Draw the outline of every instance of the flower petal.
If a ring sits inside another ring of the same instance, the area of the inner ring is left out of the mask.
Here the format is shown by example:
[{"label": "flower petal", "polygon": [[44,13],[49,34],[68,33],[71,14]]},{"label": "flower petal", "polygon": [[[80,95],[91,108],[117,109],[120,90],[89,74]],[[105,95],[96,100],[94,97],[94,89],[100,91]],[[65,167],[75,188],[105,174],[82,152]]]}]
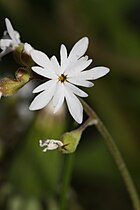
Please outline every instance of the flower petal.
[{"label": "flower petal", "polygon": [[83,116],[83,108],[81,103],[77,97],[70,91],[66,88],[65,89],[65,94],[66,100],[68,107],[70,113],[76,122],[80,124],[81,122],[82,124]]},{"label": "flower petal", "polygon": [[60,58],[62,70],[63,68],[64,70],[67,64],[67,50],[65,46],[65,45],[62,44],[60,48]]},{"label": "flower petal", "polygon": [[56,88],[56,90],[54,94],[53,101],[54,109],[54,113],[55,113],[59,110],[62,105],[64,101],[64,84],[60,82],[58,82]]},{"label": "flower petal", "polygon": [[77,75],[85,69],[91,64],[92,60],[92,59],[87,60],[86,57],[87,56],[83,57],[78,60],[70,67],[68,65],[68,67],[65,72],[66,73],[70,76],[76,76]]},{"label": "flower petal", "polygon": [[54,80],[50,80],[40,85],[33,90],[33,93],[37,93],[42,91],[50,89],[51,85],[52,86],[54,82]]},{"label": "flower petal", "polygon": [[42,76],[50,79],[54,79],[58,77],[56,76],[58,75],[54,74],[54,72],[45,68],[44,68],[37,66],[33,66],[32,69],[33,71]]},{"label": "flower petal", "polygon": [[21,43],[20,39],[20,35],[19,32],[15,31],[14,30],[15,43],[15,45],[17,45]]},{"label": "flower petal", "polygon": [[70,52],[68,59],[71,61],[71,60],[74,61],[72,60],[77,60],[82,56],[84,55],[88,47],[89,41],[87,37],[85,37],[81,39],[75,44]]},{"label": "flower petal", "polygon": [[32,59],[39,65],[43,67],[46,67],[52,69],[52,66],[50,61],[47,55],[44,53],[38,50],[32,50],[31,55]]},{"label": "flower petal", "polygon": [[3,51],[4,50],[7,48],[11,48],[12,51],[12,47],[10,47],[12,43],[12,40],[10,39],[1,39],[0,42],[0,47]]},{"label": "flower petal", "polygon": [[74,77],[67,78],[67,82],[68,80],[69,82],[79,86],[87,87],[91,87],[95,85],[92,83],[92,82],[84,80],[83,78],[75,77]]},{"label": "flower petal", "polygon": [[73,93],[81,97],[86,97],[89,95],[86,93],[85,92],[74,85],[70,83],[66,82],[64,83],[66,87],[66,88],[72,91],[72,93]]},{"label": "flower petal", "polygon": [[11,39],[15,41],[14,30],[10,21],[8,18],[5,18],[6,27],[9,35],[10,35]]},{"label": "flower petal", "polygon": [[18,45],[20,42],[20,36],[18,32],[14,30],[10,21],[8,18],[5,18],[5,20],[7,31],[10,37],[14,43],[12,44],[14,45]]},{"label": "flower petal", "polygon": [[57,76],[61,73],[61,69],[60,71],[61,68],[56,57],[57,56],[52,56],[51,59],[50,59],[53,66],[53,68]]},{"label": "flower petal", "polygon": [[24,45],[24,52],[28,54],[29,55],[31,55],[31,50],[32,52],[33,48],[30,44],[26,43]]},{"label": "flower petal", "polygon": [[44,91],[37,96],[35,98],[32,102],[29,108],[31,110],[38,110],[44,108],[51,100],[53,96],[55,91],[56,83],[52,83],[49,87],[49,89]]},{"label": "flower petal", "polygon": [[103,66],[99,67],[95,67],[89,70],[81,72],[79,75],[80,78],[87,80],[94,80],[104,76],[110,71],[109,68],[105,67],[101,67]]}]

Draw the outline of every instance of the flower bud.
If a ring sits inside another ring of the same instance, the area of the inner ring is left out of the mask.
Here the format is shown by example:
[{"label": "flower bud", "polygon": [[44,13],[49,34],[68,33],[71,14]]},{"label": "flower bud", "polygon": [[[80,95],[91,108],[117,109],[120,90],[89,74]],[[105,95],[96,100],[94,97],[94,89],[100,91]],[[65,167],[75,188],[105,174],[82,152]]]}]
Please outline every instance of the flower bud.
[{"label": "flower bud", "polygon": [[64,153],[73,153],[76,149],[79,143],[82,133],[82,131],[77,129],[78,130],[74,130],[70,132],[67,132],[62,136],[61,141],[63,142],[63,146],[59,148],[60,151]]},{"label": "flower bud", "polygon": [[29,67],[33,66],[34,62],[31,57],[30,55],[30,51],[34,48],[30,47],[32,46],[26,43],[24,45],[23,43],[21,44],[17,47],[16,48],[13,53],[15,61],[20,64],[20,65]]},{"label": "flower bud", "polygon": [[31,52],[33,49],[33,48],[30,44],[26,43],[24,44],[24,48],[21,53],[21,61],[23,65],[30,67],[34,65],[34,62],[31,57]]},{"label": "flower bud", "polygon": [[28,82],[30,78],[30,76],[26,70],[22,68],[20,68],[16,73],[16,79],[6,78],[1,79],[0,82],[0,92],[2,96],[10,96],[14,94],[16,92]]},{"label": "flower bud", "polygon": [[30,77],[30,75],[28,71],[24,68],[19,68],[16,72],[16,74],[15,75],[17,80],[21,82],[27,83],[29,81]]},{"label": "flower bud", "polygon": [[13,54],[14,58],[17,63],[22,65],[21,54],[24,48],[24,44],[22,43],[18,45],[13,52]]}]

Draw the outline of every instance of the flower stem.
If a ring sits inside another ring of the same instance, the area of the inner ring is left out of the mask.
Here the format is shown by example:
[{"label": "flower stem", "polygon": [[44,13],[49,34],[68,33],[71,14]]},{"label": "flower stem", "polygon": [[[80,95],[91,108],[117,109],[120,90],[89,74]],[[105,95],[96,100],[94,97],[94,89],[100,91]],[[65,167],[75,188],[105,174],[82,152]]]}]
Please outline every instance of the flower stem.
[{"label": "flower stem", "polygon": [[64,157],[66,158],[66,159],[64,163],[65,166],[63,167],[65,167],[63,171],[64,171],[63,180],[63,184],[61,192],[60,203],[60,205],[59,210],[67,210],[67,205],[68,195],[70,183],[73,169],[74,155],[75,154],[70,154]]},{"label": "flower stem", "polygon": [[121,154],[117,146],[112,137],[106,128],[103,123],[97,115],[93,110],[85,101],[81,100],[85,111],[90,118],[92,118],[92,120],[97,120],[97,124],[96,122],[95,125],[98,130],[103,137],[105,141],[105,142],[109,149],[114,159],[122,177],[124,181],[130,197],[132,201],[134,209],[136,210],[140,210],[140,202],[139,198],[138,193],[132,179],[130,174],[128,170]]}]

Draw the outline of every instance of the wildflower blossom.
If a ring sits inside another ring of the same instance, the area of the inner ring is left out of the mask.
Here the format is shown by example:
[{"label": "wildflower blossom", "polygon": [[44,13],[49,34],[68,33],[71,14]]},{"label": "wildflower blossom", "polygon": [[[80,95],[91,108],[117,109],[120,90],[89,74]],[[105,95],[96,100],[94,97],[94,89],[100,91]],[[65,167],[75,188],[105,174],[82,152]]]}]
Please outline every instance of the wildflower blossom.
[{"label": "wildflower blossom", "polygon": [[32,70],[38,74],[48,79],[50,79],[33,90],[33,94],[34,93],[42,92],[37,96],[35,98],[28,109],[33,110],[37,110],[41,109],[47,105],[52,100],[54,108],[54,114],[58,111],[66,98],[67,105],[70,113],[76,122],[81,123],[83,119],[83,109],[82,105],[77,96],[83,97],[87,97],[88,95],[87,93],[75,86],[91,87],[95,84],[88,80],[94,80],[99,78],[105,75],[109,72],[109,69],[105,67],[95,67],[91,69],[84,71],[91,63],[93,59],[88,59],[88,56],[84,56],[85,53],[88,47],[89,42],[87,37],[84,37],[77,42],[73,47],[68,56],[66,47],[62,43],[60,50],[60,65],[58,62],[57,58],[53,55],[50,60],[47,55],[40,51],[36,50],[32,50],[31,55],[32,58],[39,66],[32,67]]},{"label": "wildflower blossom", "polygon": [[3,37],[0,41],[0,47],[2,51],[0,54],[0,58],[1,58],[5,55],[11,52],[21,43],[20,38],[20,34],[16,31],[14,30],[10,21],[8,18],[5,18],[5,21],[7,30],[5,31],[4,32]]},{"label": "wildflower blossom", "polygon": [[57,147],[62,147],[63,145],[63,143],[59,140],[48,139],[46,140],[39,140],[39,143],[40,147],[45,147],[47,148],[43,149],[43,152],[46,152],[48,150],[53,150],[59,148]]},{"label": "wildflower blossom", "polygon": [[[2,39],[0,39],[0,47],[2,51],[0,54],[0,59],[5,55],[13,51],[21,44],[23,44],[20,39],[20,35],[19,32],[15,31],[9,19],[7,18],[5,18],[5,22],[7,30],[5,31],[4,32]],[[29,56],[32,49],[33,49],[31,45],[27,43],[25,43],[23,47],[25,54],[26,52]]]}]

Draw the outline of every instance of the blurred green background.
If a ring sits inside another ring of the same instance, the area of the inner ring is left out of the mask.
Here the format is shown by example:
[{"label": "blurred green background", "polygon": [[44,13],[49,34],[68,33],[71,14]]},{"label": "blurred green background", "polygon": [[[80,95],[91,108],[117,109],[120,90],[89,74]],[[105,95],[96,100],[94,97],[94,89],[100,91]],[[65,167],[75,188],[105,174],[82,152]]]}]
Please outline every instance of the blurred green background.
[{"label": "blurred green background", "polygon": [[[67,47],[69,51],[74,43],[84,36],[89,37],[90,43],[87,54],[93,59],[92,67],[101,65],[109,67],[111,71],[107,76],[95,82],[95,87],[85,90],[90,94],[86,100],[95,110],[104,122],[113,136],[123,155],[140,194],[140,141],[139,123],[140,113],[140,1],[136,0],[77,0],[73,1],[69,0],[0,0],[0,34],[2,35],[5,28],[4,18],[8,17],[11,21],[15,29],[20,32],[22,42],[28,42],[35,48],[44,51],[50,56],[55,55],[59,58],[59,52],[60,44],[64,43]],[[57,210],[65,168],[65,160],[66,156],[56,151],[43,154],[38,145],[38,140],[48,138],[58,138],[66,131],[71,129],[73,125],[73,121],[68,113],[64,110],[57,116],[53,116],[45,109],[41,111],[33,112],[29,112],[28,107],[34,95],[30,93],[36,84],[32,82],[30,85],[27,85],[14,96],[7,98],[2,98],[0,106],[0,210]],[[91,209],[106,210],[133,210],[132,205],[122,179],[106,146],[102,138],[94,127],[86,129],[75,153],[74,166],[68,202],[69,210],[87,210]],[[17,67],[12,58],[12,55],[6,55],[0,65],[0,78],[4,75],[13,75]]]}]

